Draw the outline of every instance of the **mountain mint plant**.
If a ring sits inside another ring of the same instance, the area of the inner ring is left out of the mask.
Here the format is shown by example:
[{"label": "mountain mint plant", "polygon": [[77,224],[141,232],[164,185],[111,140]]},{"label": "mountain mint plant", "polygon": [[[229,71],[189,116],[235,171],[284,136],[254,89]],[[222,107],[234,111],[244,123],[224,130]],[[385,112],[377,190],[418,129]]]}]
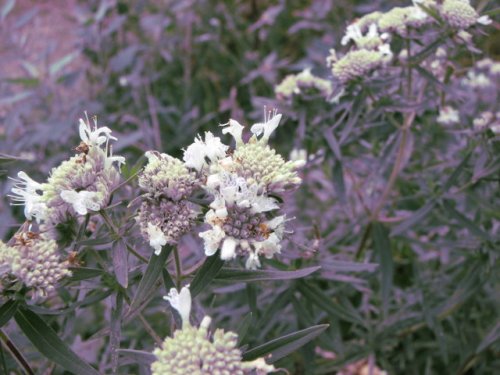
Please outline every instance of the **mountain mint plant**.
[{"label": "mountain mint plant", "polygon": [[[432,0],[192,1],[187,2],[151,1],[100,1],[37,5],[26,10],[19,0],[0,4],[2,75],[0,82],[0,187],[6,198],[0,204],[0,374],[155,375],[232,375],[295,374],[299,375],[496,374],[500,366],[499,292],[500,288],[500,110],[499,11],[492,0]],[[86,108],[100,115],[96,116],[79,116]],[[25,33],[42,25],[43,32]]]}]

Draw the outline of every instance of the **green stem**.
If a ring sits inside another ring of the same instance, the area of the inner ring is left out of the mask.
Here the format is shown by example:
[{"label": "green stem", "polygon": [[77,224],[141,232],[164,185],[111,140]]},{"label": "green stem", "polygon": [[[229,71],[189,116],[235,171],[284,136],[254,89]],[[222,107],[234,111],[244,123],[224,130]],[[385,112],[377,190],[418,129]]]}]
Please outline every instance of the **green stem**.
[{"label": "green stem", "polygon": [[105,211],[101,210],[99,212],[101,216],[107,225],[108,227],[112,232],[115,238],[116,239],[117,239],[121,238],[126,246],[127,250],[136,257],[144,263],[148,263],[148,259],[147,259],[141,255],[136,251],[129,245],[127,243],[124,238],[121,237],[118,230],[114,225],[111,219]]},{"label": "green stem", "polygon": [[178,248],[176,247],[172,250],[174,250],[174,255],[176,271],[176,287],[179,291],[181,288],[182,274],[182,270],[180,257],[179,255]]},{"label": "green stem", "polygon": [[140,313],[139,312],[138,316],[142,323],[146,331],[153,339],[156,343],[157,344],[160,346],[163,344],[163,340],[159,337],[151,326],[147,321],[144,316]]},{"label": "green stem", "polygon": [[[401,140],[395,162],[388,181],[380,198],[371,215],[371,221],[377,221],[379,213],[384,206],[393,188],[399,174],[401,170],[401,166],[404,158],[411,125],[412,125],[416,115],[416,109],[406,115],[401,130]],[[425,89],[425,84],[423,84],[418,95],[417,101],[421,102]]]}]

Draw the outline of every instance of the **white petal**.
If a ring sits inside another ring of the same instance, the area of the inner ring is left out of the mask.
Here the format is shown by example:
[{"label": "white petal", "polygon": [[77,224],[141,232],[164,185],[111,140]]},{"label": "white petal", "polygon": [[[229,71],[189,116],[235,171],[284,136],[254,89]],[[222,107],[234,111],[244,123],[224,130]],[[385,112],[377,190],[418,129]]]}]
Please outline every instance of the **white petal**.
[{"label": "white petal", "polygon": [[248,257],[246,261],[245,266],[248,269],[256,269],[260,267],[261,265],[258,255],[253,252],[251,252]]},{"label": "white petal", "polygon": [[149,238],[149,245],[155,249],[155,254],[158,255],[161,253],[162,246],[166,245],[167,241],[167,239],[161,228],[151,223],[148,223],[147,233]]},{"label": "white petal", "polygon": [[490,17],[486,15],[478,18],[476,22],[483,25],[488,25],[492,23],[492,21]]},{"label": "white petal", "polygon": [[220,241],[225,237],[225,233],[219,226],[214,226],[212,229],[199,233],[199,236],[204,240],[205,248],[205,256],[211,256],[216,253],[219,247]]},{"label": "white petal", "polygon": [[232,135],[235,140],[237,144],[242,143],[242,134],[244,127],[238,122],[236,120],[230,119],[228,123],[220,126],[227,126],[222,131],[223,135],[228,133]]},{"label": "white petal", "polygon": [[223,243],[221,251],[221,258],[222,260],[226,260],[233,259],[236,255],[236,251],[235,253],[237,242],[234,238],[230,237],[226,237]]},{"label": "white petal", "polygon": [[191,307],[191,300],[192,302],[189,286],[189,284],[181,289],[180,294],[175,288],[171,288],[169,294],[163,298],[168,301],[174,309],[176,309],[180,315],[182,319],[183,324],[189,325],[189,318]]}]

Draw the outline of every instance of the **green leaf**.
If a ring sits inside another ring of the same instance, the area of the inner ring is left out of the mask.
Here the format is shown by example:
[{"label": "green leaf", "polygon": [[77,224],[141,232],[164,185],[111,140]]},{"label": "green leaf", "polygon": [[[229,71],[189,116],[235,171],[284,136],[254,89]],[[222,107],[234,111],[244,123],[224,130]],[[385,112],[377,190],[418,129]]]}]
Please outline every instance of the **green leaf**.
[{"label": "green leaf", "polygon": [[487,15],[491,17],[498,15],[500,15],[500,7],[497,7],[497,8],[487,11],[486,11],[481,14],[486,15]]},{"label": "green leaf", "polygon": [[33,95],[35,93],[32,91],[24,91],[18,93],[11,96],[7,96],[3,97],[0,98],[0,105],[9,105],[25,99]]},{"label": "green leaf", "polygon": [[128,254],[127,250],[126,245],[123,240],[120,239],[112,243],[112,261],[115,275],[118,282],[123,288],[128,288]]},{"label": "green leaf", "polygon": [[243,319],[239,325],[238,330],[237,328],[238,338],[238,346],[241,346],[245,340],[246,334],[247,336],[248,331],[251,326],[253,322],[253,316],[252,312],[249,312]]},{"label": "green leaf", "polygon": [[450,32],[448,32],[444,34],[439,38],[433,42],[429,44],[423,49],[416,54],[412,56],[411,57],[408,62],[410,65],[415,66],[419,64],[429,56],[442,44],[443,44],[450,35]]},{"label": "green leaf", "polygon": [[70,63],[78,56],[79,52],[73,52],[66,55],[49,66],[49,73],[51,76],[55,74],[65,67],[67,65]]},{"label": "green leaf", "polygon": [[484,231],[477,225],[463,214],[454,208],[449,200],[444,200],[442,203],[442,207],[447,211],[449,215],[457,220],[457,221],[474,235],[487,241],[491,241],[490,235]]},{"label": "green leaf", "polygon": [[163,247],[161,253],[158,255],[152,254],[149,262],[132,301],[127,313],[127,317],[133,316],[137,312],[141,310],[157,289],[155,286],[165,265],[167,259],[172,250],[171,246]]},{"label": "green leaf", "polygon": [[143,351],[139,350],[125,349],[119,349],[118,352],[120,356],[124,358],[129,361],[120,361],[120,365],[125,365],[134,363],[138,363],[144,365],[149,366],[156,360],[156,356],[150,352]]},{"label": "green leaf", "polygon": [[192,297],[194,297],[202,291],[208,286],[221,270],[223,265],[224,265],[224,261],[220,259],[220,249],[214,255],[207,257],[203,265],[198,271],[196,275],[191,283],[190,289]]},{"label": "green leaf", "polygon": [[437,203],[436,199],[432,199],[419,209],[411,216],[403,221],[399,224],[393,228],[390,234],[391,237],[396,236],[401,234],[421,221],[433,210]]},{"label": "green leaf", "polygon": [[27,87],[35,87],[39,85],[40,83],[40,81],[36,78],[24,78],[20,77],[22,78],[11,78],[6,80],[6,82],[13,84],[18,84]]},{"label": "green leaf", "polygon": [[0,19],[3,20],[7,17],[7,16],[12,10],[16,2],[16,0],[7,0],[2,7],[2,8],[0,12]]},{"label": "green leaf", "polygon": [[16,312],[19,305],[19,301],[13,300],[9,300],[3,304],[0,308],[0,327],[4,326],[12,317]]},{"label": "green leaf", "polygon": [[19,327],[31,342],[46,358],[62,367],[72,373],[80,375],[100,375],[97,371],[73,352],[57,335],[38,315],[31,311],[23,308],[19,308],[15,315],[15,319]]},{"label": "green leaf", "polygon": [[443,187],[443,191],[446,192],[456,183],[467,163],[472,154],[472,151],[469,151],[467,154],[448,179],[445,183]]},{"label": "green leaf", "polygon": [[339,198],[339,201],[344,204],[347,202],[346,193],[345,183],[344,178],[344,173],[343,166],[341,161],[337,159],[334,163],[335,163],[332,170],[332,175],[335,188],[335,192],[336,192]]},{"label": "green leaf", "polygon": [[484,338],[478,346],[475,353],[479,354],[496,342],[500,341],[500,322],[497,322],[494,327],[487,331],[490,332]]},{"label": "green leaf", "polygon": [[215,278],[218,281],[229,281],[233,283],[240,282],[252,282],[276,280],[288,280],[302,278],[311,274],[317,271],[322,267],[317,266],[291,271],[269,270],[252,270],[233,268],[222,268]]},{"label": "green leaf", "polygon": [[266,356],[266,362],[273,363],[282,358],[295,351],[324,332],[329,326],[327,323],[322,325],[318,325],[286,335],[244,352],[242,357],[244,361],[249,361]]},{"label": "green leaf", "polygon": [[68,269],[70,269],[72,273],[71,277],[68,278],[69,281],[78,281],[85,280],[101,276],[106,273],[104,270],[100,269],[81,267],[71,267]]},{"label": "green leaf", "polygon": [[342,306],[332,298],[327,295],[317,287],[315,285],[301,281],[298,284],[298,289],[305,298],[319,307],[328,313],[340,319],[354,323],[363,325],[364,321],[356,310],[353,311]]},{"label": "green leaf", "polygon": [[392,288],[394,267],[390,242],[387,229],[380,223],[373,223],[372,231],[373,235],[374,249],[380,260],[380,267],[379,269],[381,277],[381,287],[384,316],[387,316],[390,298],[390,293]]}]

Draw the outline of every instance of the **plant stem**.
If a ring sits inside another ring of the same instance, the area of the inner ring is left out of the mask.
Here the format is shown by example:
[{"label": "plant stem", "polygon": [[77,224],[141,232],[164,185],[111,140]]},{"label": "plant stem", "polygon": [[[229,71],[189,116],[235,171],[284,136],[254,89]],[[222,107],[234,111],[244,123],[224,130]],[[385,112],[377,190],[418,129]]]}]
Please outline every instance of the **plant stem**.
[{"label": "plant stem", "polygon": [[[411,111],[413,112],[408,113],[405,117],[403,125],[401,129],[401,139],[395,162],[388,181],[382,194],[377,204],[372,212],[371,217],[371,221],[377,221],[379,213],[384,206],[393,188],[399,174],[401,170],[401,167],[404,157],[411,125],[412,125],[416,115],[416,110]],[[423,84],[417,100],[419,103],[422,99],[423,94],[425,90],[425,84]]]},{"label": "plant stem", "polygon": [[172,250],[174,250],[174,255],[176,271],[176,287],[179,291],[181,288],[182,274],[182,270],[180,257],[178,252],[178,248],[176,247]]},{"label": "plant stem", "polygon": [[139,312],[138,316],[142,323],[146,331],[153,339],[156,343],[157,344],[161,346],[163,344],[163,340],[158,336],[154,330],[147,321],[144,316],[140,313]]},{"label": "plant stem", "polygon": [[5,347],[11,354],[18,363],[24,370],[27,374],[31,375],[35,374],[26,360],[21,353],[14,344],[4,332],[0,328],[0,339],[2,343],[3,343]]},{"label": "plant stem", "polygon": [[147,259],[141,255],[136,251],[129,245],[127,243],[123,237],[121,237],[118,230],[114,225],[112,221],[108,215],[105,211],[101,210],[99,212],[101,216],[115,237],[117,239],[121,238],[126,246],[127,250],[140,260],[145,263],[148,263],[148,259]]}]

